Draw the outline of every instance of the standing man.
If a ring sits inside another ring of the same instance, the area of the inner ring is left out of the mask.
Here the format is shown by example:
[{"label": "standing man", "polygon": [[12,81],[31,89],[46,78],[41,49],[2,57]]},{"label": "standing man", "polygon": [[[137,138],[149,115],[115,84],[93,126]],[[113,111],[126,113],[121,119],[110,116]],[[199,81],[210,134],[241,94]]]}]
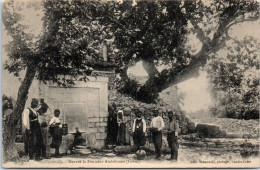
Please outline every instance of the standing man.
[{"label": "standing man", "polygon": [[33,98],[31,102],[31,106],[24,110],[23,115],[23,119],[24,139],[24,145],[25,153],[28,153],[30,158],[31,159],[40,160],[40,156],[42,141],[42,137],[39,120],[38,121],[38,116],[39,116],[36,110],[36,109],[38,105],[38,99],[34,98]]},{"label": "standing man", "polygon": [[177,115],[175,115],[175,118],[172,111],[169,111],[168,113],[169,123],[167,127],[166,126],[167,134],[167,139],[169,147],[171,151],[171,158],[168,160],[172,160],[177,161],[178,155],[178,146],[179,148],[178,139],[178,134],[180,131],[179,124],[177,120]]},{"label": "standing man", "polygon": [[134,120],[133,125],[133,137],[134,143],[138,148],[139,151],[140,147],[141,146],[145,145],[145,136],[146,128],[146,124],[145,120],[141,118],[141,111],[137,110],[136,109],[136,113],[135,113],[137,118]]},{"label": "standing man", "polygon": [[41,154],[42,157],[46,159],[51,159],[49,158],[50,150],[49,142],[50,140],[50,135],[48,131],[48,127],[47,122],[48,122],[46,113],[49,107],[48,106],[44,101],[44,99],[40,99],[40,105],[37,111],[39,114],[39,120],[42,136]]},{"label": "standing man", "polygon": [[117,141],[118,130],[117,117],[116,106],[113,102],[113,105],[109,105],[108,110],[109,113],[108,118],[107,135],[107,141],[108,139],[107,143],[112,145],[116,145]]},{"label": "standing man", "polygon": [[163,129],[165,125],[164,126],[164,121],[162,117],[158,115],[160,114],[159,113],[158,110],[154,110],[154,117],[151,122],[151,126],[152,136],[155,148],[156,157],[154,158],[160,160],[161,158],[162,141],[162,134],[161,130]]}]

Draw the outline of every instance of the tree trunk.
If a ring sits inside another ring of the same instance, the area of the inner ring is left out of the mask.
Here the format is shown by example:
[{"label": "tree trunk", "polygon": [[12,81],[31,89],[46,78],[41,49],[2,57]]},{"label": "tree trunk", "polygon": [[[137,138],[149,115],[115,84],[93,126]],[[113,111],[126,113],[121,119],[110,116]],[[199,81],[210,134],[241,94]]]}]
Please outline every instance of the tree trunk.
[{"label": "tree trunk", "polygon": [[146,59],[142,58],[142,65],[143,67],[146,71],[149,76],[150,77],[154,77],[154,76],[159,74],[159,72],[155,66],[153,61],[151,60]]},{"label": "tree trunk", "polygon": [[31,63],[31,68],[29,65],[27,68],[26,73],[24,79],[19,87],[17,100],[12,113],[8,117],[6,121],[3,125],[4,125],[2,129],[3,129],[3,157],[4,162],[13,161],[19,159],[19,155],[18,154],[15,146],[16,130],[17,124],[20,119],[21,119],[22,113],[24,109],[26,101],[28,97],[29,89],[36,73],[36,68]]},{"label": "tree trunk", "polygon": [[3,162],[14,161],[15,161],[19,160],[19,156],[15,146],[16,129],[17,128],[10,123],[9,122],[11,121],[6,121],[6,123],[3,123],[2,133],[3,133],[3,152]]}]

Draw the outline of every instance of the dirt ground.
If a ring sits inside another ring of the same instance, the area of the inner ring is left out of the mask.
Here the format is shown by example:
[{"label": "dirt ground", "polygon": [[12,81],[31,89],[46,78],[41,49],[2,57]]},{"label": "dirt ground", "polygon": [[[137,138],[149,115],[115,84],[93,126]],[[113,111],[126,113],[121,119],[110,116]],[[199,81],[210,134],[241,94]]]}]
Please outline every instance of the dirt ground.
[{"label": "dirt ground", "polygon": [[216,167],[231,167],[235,168],[248,167],[259,167],[259,159],[258,155],[252,155],[244,159],[240,154],[240,152],[230,152],[208,151],[206,149],[198,148],[190,148],[181,146],[179,150],[179,157],[177,162],[166,160],[171,155],[162,155],[162,160],[155,160],[153,155],[148,155],[142,160],[138,160],[135,154],[131,154],[117,155],[113,153],[103,152],[99,152],[93,153],[87,149],[81,150],[77,153],[69,155],[65,155],[61,158],[57,158],[45,159],[37,162],[33,160],[23,162],[15,163],[8,163],[3,167],[24,168],[33,168],[37,167],[42,168],[80,168],[90,168],[94,167],[103,168],[120,168],[124,167],[133,168],[154,168],[158,167],[173,168],[178,168],[205,167],[211,168]]},{"label": "dirt ground", "polygon": [[[154,155],[147,154],[143,160],[138,160],[135,154],[128,154],[120,155],[110,152],[98,152],[94,153],[87,149],[83,149],[71,155],[65,155],[61,158],[57,158],[45,159],[37,162],[33,160],[27,161],[28,158],[16,163],[8,163],[4,165],[4,167],[21,168],[94,168],[164,168],[221,168],[219,167],[228,168],[250,168],[248,167],[254,168],[259,167],[259,155],[255,155],[253,154],[247,157],[242,157],[239,151],[229,151],[207,150],[207,148],[189,147],[181,145],[179,151],[179,156],[177,162],[167,160],[170,156],[169,154],[163,155],[161,160],[154,159]],[[243,120],[209,117],[205,117],[191,117],[192,120],[198,123],[209,123],[218,125],[228,132],[235,133],[247,133],[255,135],[259,134],[259,120]],[[254,139],[258,141],[258,138]]]}]

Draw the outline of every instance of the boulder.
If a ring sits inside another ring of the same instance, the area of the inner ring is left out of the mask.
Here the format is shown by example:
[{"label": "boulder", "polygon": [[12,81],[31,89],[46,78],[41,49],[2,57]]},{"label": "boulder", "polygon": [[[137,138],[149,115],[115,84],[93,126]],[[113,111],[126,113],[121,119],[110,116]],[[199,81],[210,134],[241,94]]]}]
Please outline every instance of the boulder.
[{"label": "boulder", "polygon": [[219,137],[220,133],[220,131],[221,131],[219,126],[207,124],[199,124],[196,126],[196,130],[200,136],[207,137],[212,137],[210,138]]},{"label": "boulder", "polygon": [[121,154],[127,154],[132,153],[137,151],[137,147],[134,145],[130,145],[126,146],[116,146],[114,149],[115,152]]},{"label": "boulder", "polygon": [[188,122],[187,127],[189,133],[195,133],[196,131],[196,126],[195,122]]},{"label": "boulder", "polygon": [[225,130],[220,130],[220,136],[218,137],[226,137],[227,135],[227,131]]},{"label": "boulder", "polygon": [[137,159],[141,159],[145,158],[146,154],[147,153],[143,150],[138,150],[136,153],[136,155]]}]

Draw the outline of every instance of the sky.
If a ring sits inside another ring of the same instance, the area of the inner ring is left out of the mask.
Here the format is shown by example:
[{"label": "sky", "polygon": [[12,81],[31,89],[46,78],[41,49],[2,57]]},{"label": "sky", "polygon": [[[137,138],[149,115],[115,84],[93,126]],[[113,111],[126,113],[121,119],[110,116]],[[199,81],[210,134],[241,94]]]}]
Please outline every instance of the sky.
[{"label": "sky", "polygon": [[[184,105],[180,107],[187,112],[193,112],[197,111],[201,109],[207,109],[211,105],[213,101],[211,98],[208,87],[208,81],[206,72],[201,71],[199,76],[196,78],[192,78],[184,82],[178,84],[178,92],[183,92],[187,95],[184,100]],[[236,25],[232,27],[229,32],[232,37],[241,40],[247,35],[251,35],[260,39],[259,25],[259,21],[257,22],[246,22],[242,24]],[[27,9],[27,10],[22,11],[26,18],[22,21],[28,25],[29,25],[29,29],[27,31],[34,33],[41,33],[41,25],[42,23],[41,18],[43,14],[41,10],[37,11]],[[2,70],[2,93],[12,96],[16,98],[18,89],[20,83],[19,79],[14,77],[5,70]],[[146,76],[147,74],[143,68],[141,62],[139,62],[131,68],[130,68],[128,72],[133,74],[137,76]],[[195,39],[197,38],[191,35],[189,45],[194,48],[201,49],[201,43]],[[2,30],[2,45],[6,44],[12,39],[7,35],[5,30]],[[2,62],[6,60],[7,56],[6,52],[2,47]],[[4,28],[3,25],[2,23],[2,28]]]}]

